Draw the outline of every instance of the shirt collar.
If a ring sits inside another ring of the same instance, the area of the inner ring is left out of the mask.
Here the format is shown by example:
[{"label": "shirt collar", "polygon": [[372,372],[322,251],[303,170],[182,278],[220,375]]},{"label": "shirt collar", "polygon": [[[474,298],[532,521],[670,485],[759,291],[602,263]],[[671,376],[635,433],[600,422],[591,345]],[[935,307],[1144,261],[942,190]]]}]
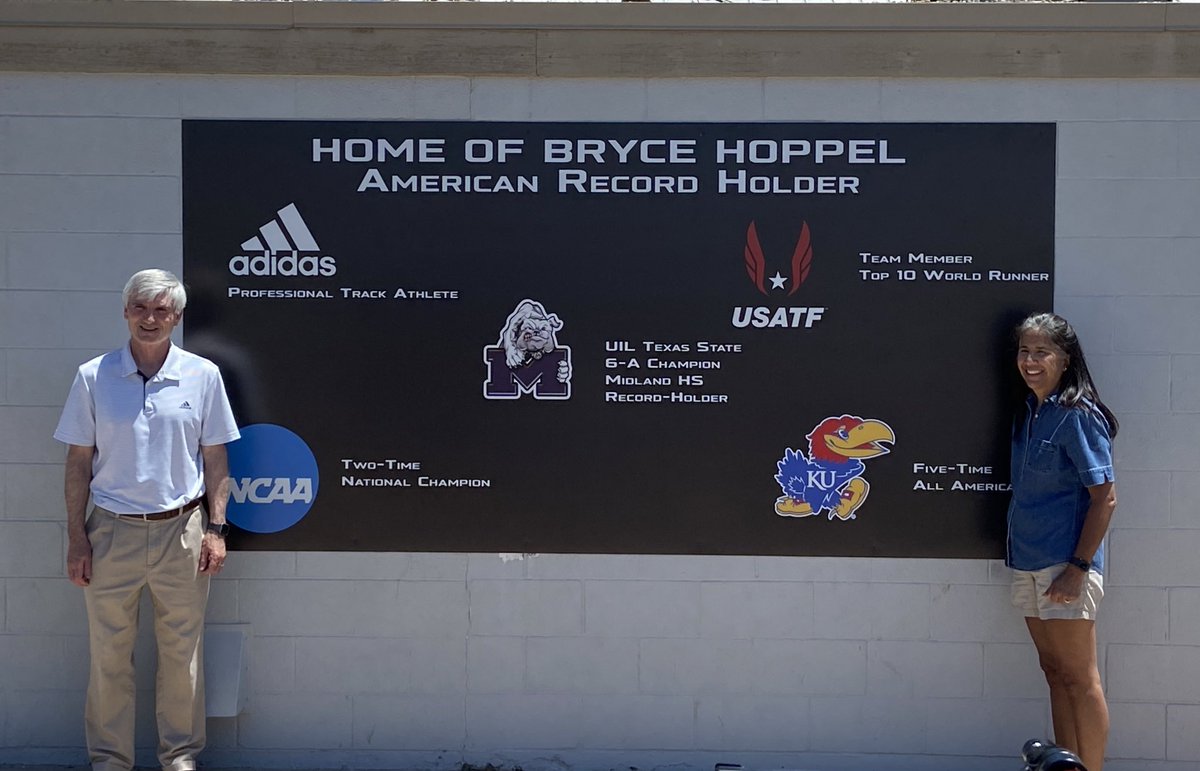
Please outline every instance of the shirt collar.
[{"label": "shirt collar", "polygon": [[157,374],[155,378],[167,379],[175,381],[181,380],[181,358],[180,349],[172,343],[167,358]]},{"label": "shirt collar", "polygon": [[[177,381],[181,380],[181,356],[177,347],[172,343],[163,365],[150,381],[170,380]],[[138,373],[138,369],[131,352],[130,344],[126,343],[121,352],[121,374],[124,378]]]},{"label": "shirt collar", "polygon": [[132,356],[130,345],[128,342],[121,350],[121,358],[120,356],[121,368],[120,373],[122,377],[128,377],[138,372],[137,366]]},{"label": "shirt collar", "polygon": [[1048,395],[1041,405],[1038,405],[1036,395],[1031,392],[1027,397],[1026,404],[1027,409],[1026,416],[1026,420],[1032,421],[1039,415],[1045,413],[1055,413],[1060,409],[1059,402],[1060,396],[1058,392]]}]

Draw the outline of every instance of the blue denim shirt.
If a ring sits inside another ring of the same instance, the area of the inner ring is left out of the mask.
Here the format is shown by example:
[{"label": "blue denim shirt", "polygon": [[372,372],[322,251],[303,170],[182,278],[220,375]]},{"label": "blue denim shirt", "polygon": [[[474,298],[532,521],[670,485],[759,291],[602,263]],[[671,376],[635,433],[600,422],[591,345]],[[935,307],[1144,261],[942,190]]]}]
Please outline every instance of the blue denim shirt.
[{"label": "blue denim shirt", "polygon": [[[1008,512],[1008,543],[1006,565],[1022,570],[1037,570],[1068,561],[1074,554],[1091,499],[1087,487],[1114,480],[1111,443],[1108,423],[1098,411],[1083,407],[1069,408],[1060,406],[1057,394],[1048,397],[1039,409],[1034,396],[1029,397],[1024,418],[1015,428],[1012,445],[1012,498]],[[1092,559],[1094,569],[1103,573],[1104,547],[1103,542]]]}]

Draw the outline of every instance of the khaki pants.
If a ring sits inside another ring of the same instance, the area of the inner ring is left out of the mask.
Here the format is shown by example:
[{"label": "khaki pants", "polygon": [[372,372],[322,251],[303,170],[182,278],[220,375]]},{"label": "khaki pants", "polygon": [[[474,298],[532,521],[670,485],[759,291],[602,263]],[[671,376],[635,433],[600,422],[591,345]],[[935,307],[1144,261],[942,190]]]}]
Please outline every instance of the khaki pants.
[{"label": "khaki pants", "polygon": [[171,771],[191,771],[206,742],[202,640],[210,577],[197,571],[206,518],[203,507],[168,520],[150,521],[116,515],[96,506],[86,523],[93,556],[91,583],[85,590],[89,622],[91,665],[85,712],[85,725],[89,756],[93,771],[127,771],[134,766],[135,686],[133,655],[142,589],[148,587],[153,603],[158,659],[156,695],[158,758],[162,767]]}]

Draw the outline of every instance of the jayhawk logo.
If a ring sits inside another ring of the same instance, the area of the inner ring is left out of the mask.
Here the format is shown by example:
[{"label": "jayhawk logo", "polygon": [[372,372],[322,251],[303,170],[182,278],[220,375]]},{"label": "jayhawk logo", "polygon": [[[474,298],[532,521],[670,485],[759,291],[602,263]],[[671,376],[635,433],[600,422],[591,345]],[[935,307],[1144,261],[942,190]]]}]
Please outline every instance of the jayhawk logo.
[{"label": "jayhawk logo", "polygon": [[776,500],[775,510],[780,516],[805,517],[817,515],[823,510],[828,511],[828,518],[853,519],[856,511],[867,498],[870,486],[861,476],[865,469],[864,459],[880,456],[889,452],[880,442],[895,443],[894,433],[888,424],[875,420],[866,420],[850,415],[825,418],[809,435],[809,456],[788,447],[783,458],[777,463],[778,473],[775,477],[784,494]]}]

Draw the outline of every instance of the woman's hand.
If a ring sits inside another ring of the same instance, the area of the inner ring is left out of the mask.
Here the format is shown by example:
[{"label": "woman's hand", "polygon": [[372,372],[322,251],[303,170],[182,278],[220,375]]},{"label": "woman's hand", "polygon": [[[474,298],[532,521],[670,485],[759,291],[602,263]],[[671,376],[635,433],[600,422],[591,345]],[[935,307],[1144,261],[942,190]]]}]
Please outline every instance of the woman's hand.
[{"label": "woman's hand", "polygon": [[1056,603],[1069,604],[1077,600],[1081,595],[1086,577],[1085,572],[1073,566],[1068,565],[1053,581],[1044,594],[1047,598]]}]

